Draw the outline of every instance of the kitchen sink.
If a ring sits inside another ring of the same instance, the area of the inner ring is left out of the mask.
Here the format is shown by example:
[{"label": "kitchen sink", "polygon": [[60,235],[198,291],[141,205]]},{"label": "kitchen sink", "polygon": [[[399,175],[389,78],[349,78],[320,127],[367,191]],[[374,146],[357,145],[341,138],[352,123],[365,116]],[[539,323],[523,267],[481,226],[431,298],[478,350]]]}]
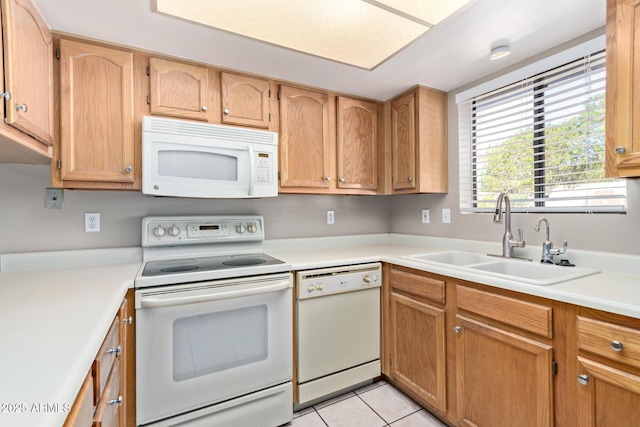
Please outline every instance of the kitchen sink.
[{"label": "kitchen sink", "polygon": [[410,260],[448,267],[453,267],[460,270],[482,275],[519,282],[543,286],[547,286],[599,273],[599,269],[584,267],[566,267],[514,259],[504,259],[478,253],[452,250],[411,255],[403,257]]},{"label": "kitchen sink", "polygon": [[478,253],[452,250],[451,251],[447,251],[410,255],[405,258],[418,261],[449,265],[462,266],[476,264],[492,260],[492,257]]},{"label": "kitchen sink", "polygon": [[547,264],[514,260],[501,260],[501,261],[479,264],[470,266],[470,269],[475,270],[480,274],[485,274],[490,276],[538,285],[547,286],[599,273],[601,271],[594,268],[578,267],[565,267]]}]

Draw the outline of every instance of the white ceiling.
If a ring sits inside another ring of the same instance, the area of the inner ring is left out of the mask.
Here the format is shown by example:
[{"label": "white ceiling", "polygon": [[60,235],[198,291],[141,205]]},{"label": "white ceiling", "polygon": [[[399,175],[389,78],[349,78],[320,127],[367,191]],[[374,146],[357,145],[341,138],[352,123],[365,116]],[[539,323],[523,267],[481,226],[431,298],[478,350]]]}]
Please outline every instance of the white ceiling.
[{"label": "white ceiling", "polygon": [[[412,44],[372,71],[341,64],[171,18],[151,12],[150,0],[35,0],[52,30],[75,34],[198,61],[214,65],[384,101],[417,84],[450,91],[605,25],[606,0],[475,0],[470,5],[434,27]],[[490,48],[504,44],[510,45],[512,54],[500,60],[489,61]],[[286,25],[285,21],[273,25]]]}]

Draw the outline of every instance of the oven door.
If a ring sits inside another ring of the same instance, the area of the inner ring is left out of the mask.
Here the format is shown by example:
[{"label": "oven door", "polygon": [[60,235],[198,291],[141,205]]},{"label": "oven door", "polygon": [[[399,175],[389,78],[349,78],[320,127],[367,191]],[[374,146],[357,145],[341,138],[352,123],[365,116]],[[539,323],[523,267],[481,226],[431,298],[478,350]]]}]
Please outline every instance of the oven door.
[{"label": "oven door", "polygon": [[283,274],[143,289],[136,291],[136,377],[137,425],[144,424],[200,408],[290,381],[292,377],[292,281],[290,273]]}]

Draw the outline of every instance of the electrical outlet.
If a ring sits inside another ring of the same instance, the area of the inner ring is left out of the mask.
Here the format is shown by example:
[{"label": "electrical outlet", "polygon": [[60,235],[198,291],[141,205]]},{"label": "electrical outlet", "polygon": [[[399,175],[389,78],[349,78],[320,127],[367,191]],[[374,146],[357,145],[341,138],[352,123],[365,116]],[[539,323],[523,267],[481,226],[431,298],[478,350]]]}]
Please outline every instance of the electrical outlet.
[{"label": "electrical outlet", "polygon": [[85,232],[99,232],[100,230],[100,213],[85,213]]},{"label": "electrical outlet", "polygon": [[450,223],[451,221],[450,213],[450,209],[446,208],[444,209],[442,209],[442,222],[445,223]]},{"label": "electrical outlet", "polygon": [[422,223],[424,224],[428,224],[430,221],[430,216],[429,209],[423,209],[421,219],[422,217]]},{"label": "electrical outlet", "polygon": [[334,224],[335,220],[334,213],[334,211],[327,211],[327,224]]},{"label": "electrical outlet", "polygon": [[64,190],[55,188],[46,188],[45,208],[52,209],[61,209],[63,206],[63,202]]}]

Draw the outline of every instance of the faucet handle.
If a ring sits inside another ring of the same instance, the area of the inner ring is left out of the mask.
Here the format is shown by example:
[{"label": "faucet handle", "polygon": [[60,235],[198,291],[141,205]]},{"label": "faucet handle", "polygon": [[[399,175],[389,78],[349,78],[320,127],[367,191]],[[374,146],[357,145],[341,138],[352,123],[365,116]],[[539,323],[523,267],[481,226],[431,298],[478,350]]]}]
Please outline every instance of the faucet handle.
[{"label": "faucet handle", "polygon": [[567,240],[564,240],[562,248],[554,248],[550,249],[550,254],[553,255],[560,255],[565,253],[567,249]]},{"label": "faucet handle", "polygon": [[518,228],[519,240],[522,242],[524,242],[523,235],[524,229],[522,228]]}]

